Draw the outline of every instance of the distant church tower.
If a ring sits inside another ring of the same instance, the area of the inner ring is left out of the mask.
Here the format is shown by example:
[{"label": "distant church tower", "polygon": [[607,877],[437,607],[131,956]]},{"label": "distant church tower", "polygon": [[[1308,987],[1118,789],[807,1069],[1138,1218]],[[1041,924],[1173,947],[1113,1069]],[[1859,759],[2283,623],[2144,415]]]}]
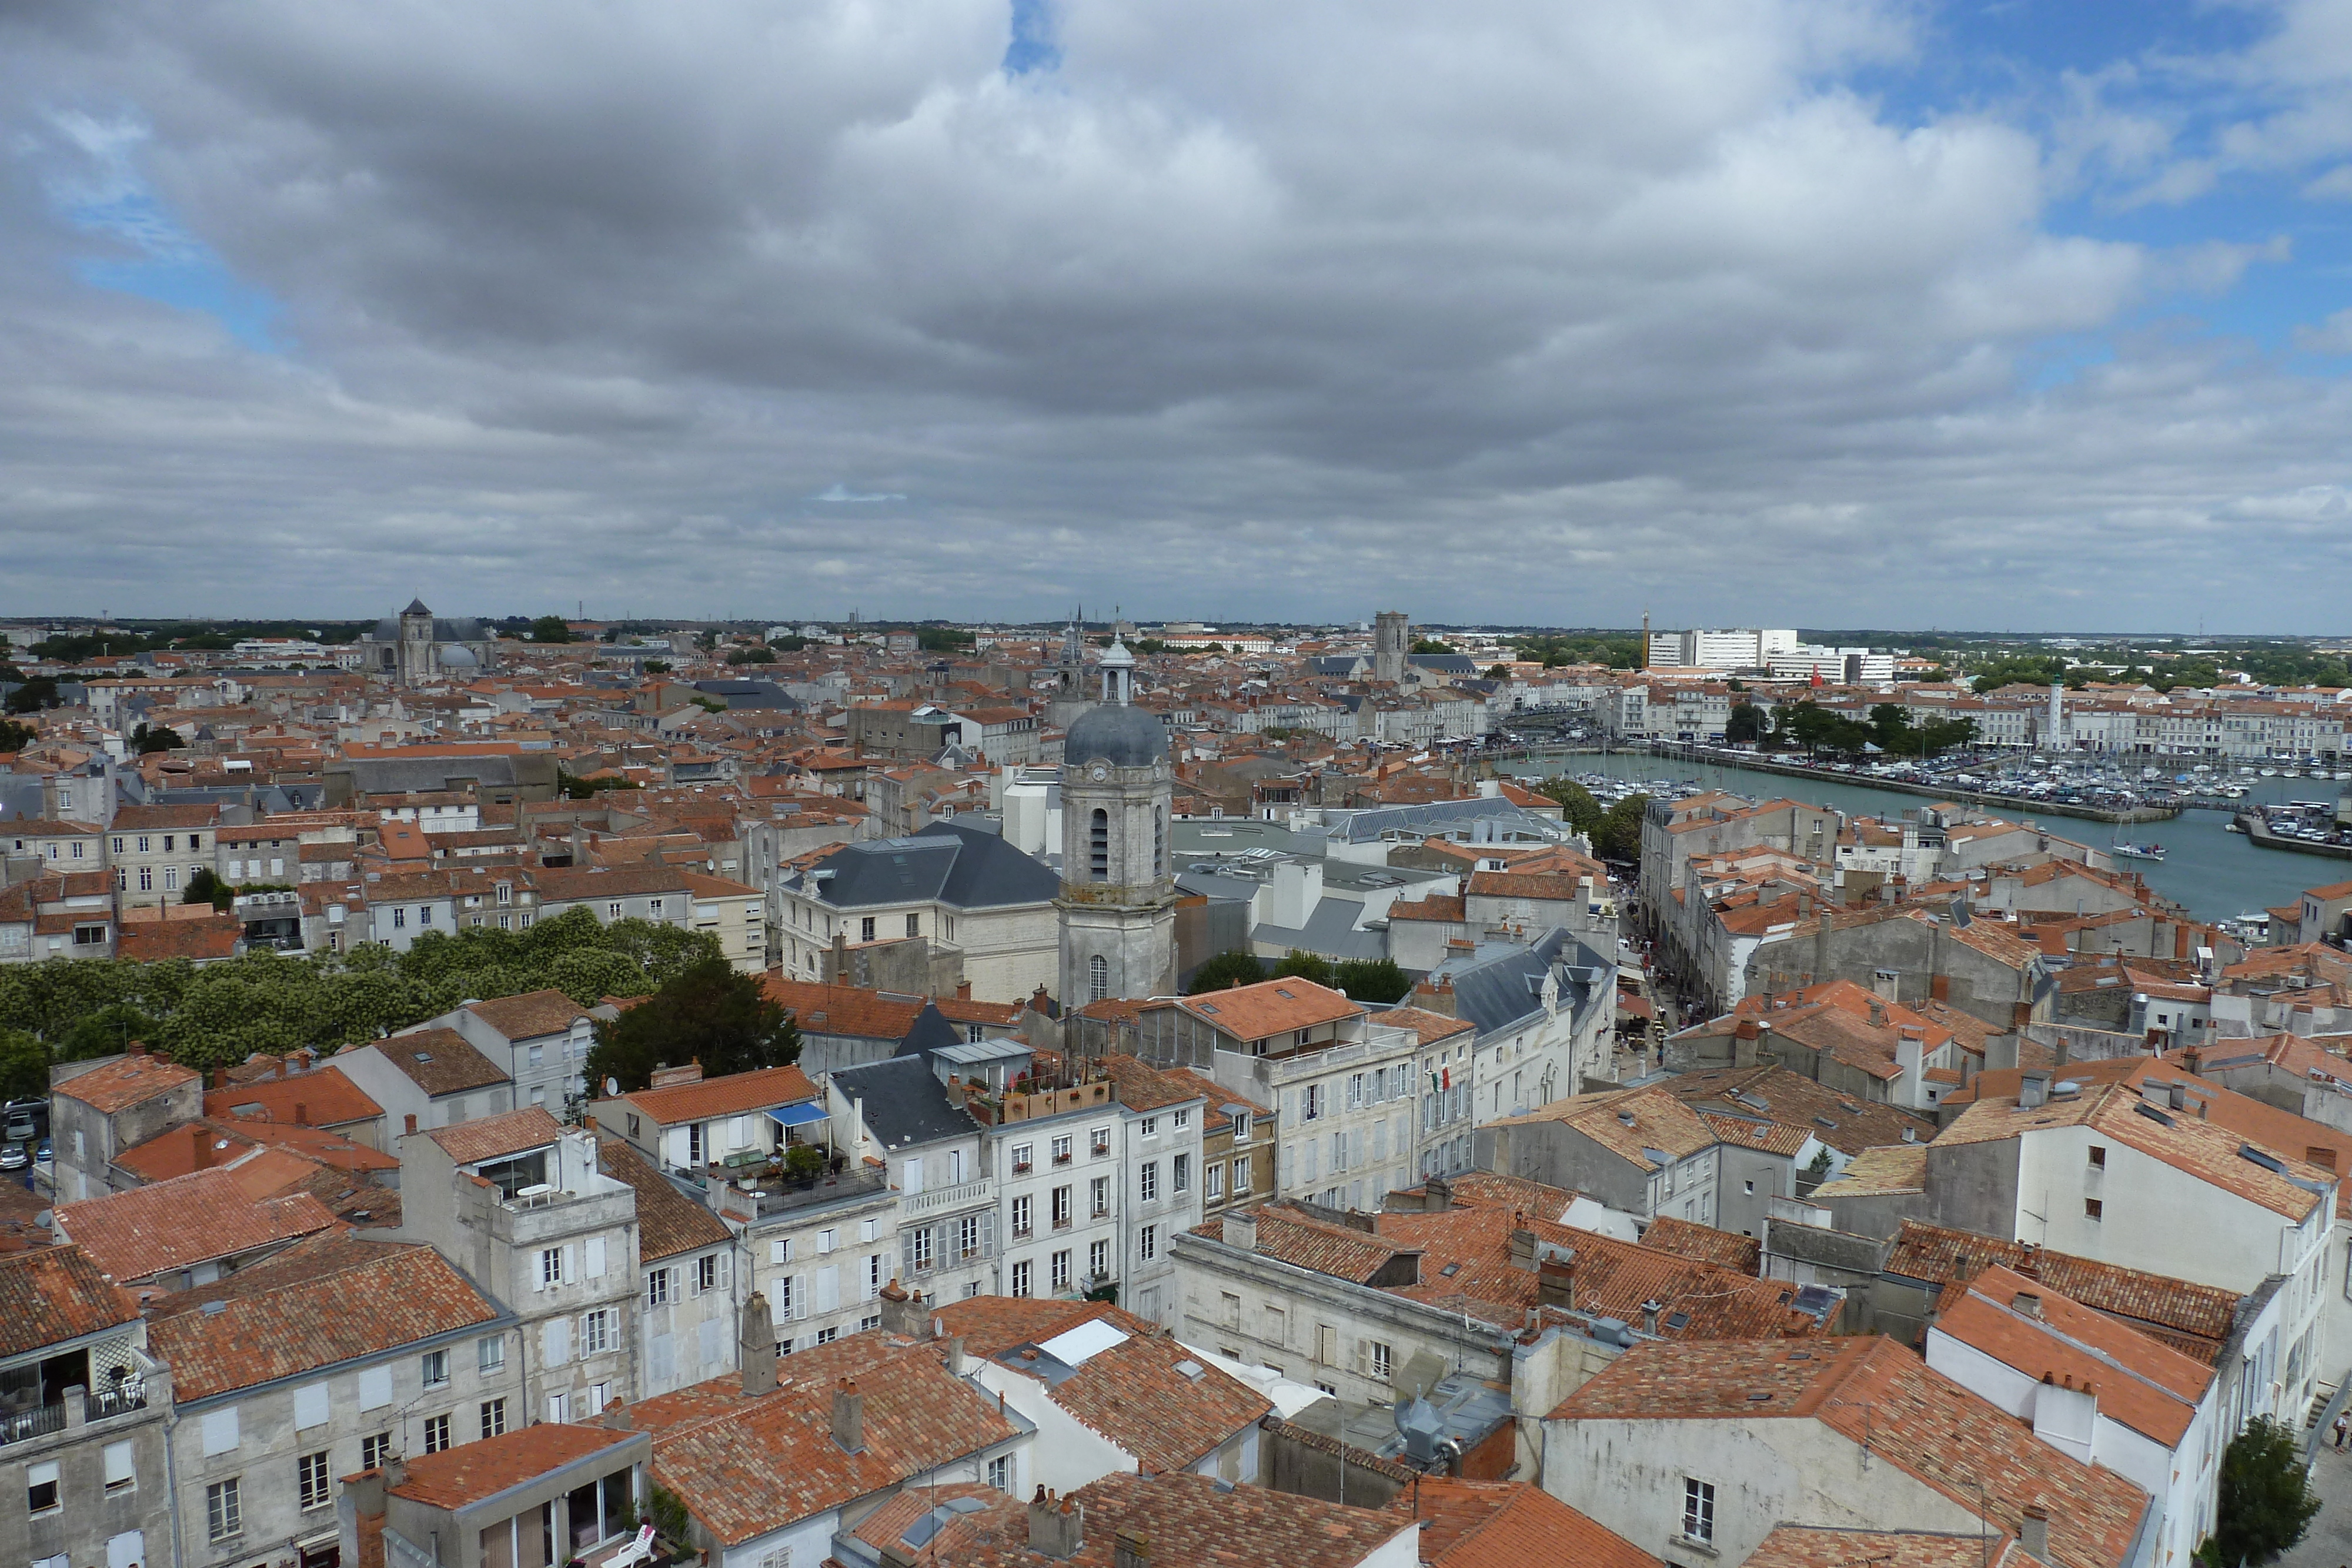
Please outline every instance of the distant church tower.
[{"label": "distant church tower", "polygon": [[1081,713],[1067,727],[1062,774],[1062,886],[1056,902],[1060,936],[1060,999],[1066,1009],[1094,1000],[1172,995],[1175,989],[1174,893],[1169,840],[1173,777],[1165,729],[1157,716],[1131,705],[1134,659],[1116,642],[1102,656],[1103,701]]}]

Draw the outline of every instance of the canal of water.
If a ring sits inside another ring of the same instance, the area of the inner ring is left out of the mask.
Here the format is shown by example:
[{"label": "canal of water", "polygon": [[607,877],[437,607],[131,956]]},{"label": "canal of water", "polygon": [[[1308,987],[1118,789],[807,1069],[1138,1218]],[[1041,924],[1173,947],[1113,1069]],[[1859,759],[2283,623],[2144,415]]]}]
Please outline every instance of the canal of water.
[{"label": "canal of water", "polygon": [[[2291,902],[2305,887],[2352,880],[2352,862],[2336,857],[2257,848],[2244,835],[2225,831],[2230,813],[2209,810],[2189,810],[2172,821],[2117,826],[2035,811],[2029,806],[1981,808],[1990,814],[2015,820],[2031,818],[2058,835],[2103,849],[2116,840],[2163,844],[2168,853],[2164,862],[2118,861],[2119,868],[2140,873],[2153,889],[2186,906],[2197,918],[2212,922]],[[1634,781],[1672,779],[1761,800],[1788,798],[1900,824],[1904,812],[1931,803],[1926,798],[1840,779],[1816,779],[1637,753],[1546,757],[1538,753],[1503,767],[1514,776],[1540,778],[1592,773]],[[2326,779],[2233,779],[2247,789],[2246,804],[2335,799],[2343,786]]]}]

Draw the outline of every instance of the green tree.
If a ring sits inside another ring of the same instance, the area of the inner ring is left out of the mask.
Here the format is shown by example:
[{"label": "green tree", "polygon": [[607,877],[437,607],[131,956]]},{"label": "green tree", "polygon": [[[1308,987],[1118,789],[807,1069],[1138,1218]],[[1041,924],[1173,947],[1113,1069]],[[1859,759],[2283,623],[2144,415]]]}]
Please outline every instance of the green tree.
[{"label": "green tree", "polygon": [[1597,830],[1591,835],[1595,852],[1602,858],[1621,862],[1638,861],[1641,848],[1642,828],[1649,798],[1645,794],[1634,794],[1621,800],[1609,809]]},{"label": "green tree", "polygon": [[1188,993],[1195,995],[1226,989],[1235,986],[1254,984],[1267,978],[1265,967],[1255,955],[1244,949],[1235,948],[1217,954],[1206,960],[1195,970]]},{"label": "green tree", "polygon": [[776,662],[776,654],[771,648],[763,645],[737,648],[729,653],[726,661],[729,665],[737,667],[754,664],[770,664]]},{"label": "green tree", "polygon": [[34,727],[8,719],[0,719],[0,754],[8,754],[21,751],[37,738],[38,733]]},{"label": "green tree", "polygon": [[1562,805],[1564,820],[1572,830],[1590,838],[1598,831],[1606,815],[1604,809],[1588,789],[1571,779],[1554,778],[1538,786],[1537,791]]},{"label": "green tree", "polygon": [[167,726],[150,726],[142,722],[135,729],[131,737],[132,747],[137,754],[144,755],[184,747],[185,743],[174,729]]},{"label": "green tree", "polygon": [[49,1091],[50,1053],[43,1044],[29,1032],[19,1030],[0,1030],[0,1094],[11,1099],[46,1097]]},{"label": "green tree", "polygon": [[1327,988],[1332,984],[1332,967],[1328,960],[1318,955],[1293,947],[1275,967],[1271,977],[1297,977]]},{"label": "green tree", "polygon": [[1762,741],[1769,730],[1769,720],[1766,711],[1753,703],[1742,701],[1731,706],[1727,719],[1725,738],[1729,744],[1751,744]]},{"label": "green tree", "polygon": [[1439,640],[1428,638],[1419,638],[1412,643],[1409,650],[1412,654],[1446,654],[1454,651],[1450,644]]},{"label": "green tree", "polygon": [[646,673],[655,674],[661,674],[668,673],[672,667],[668,662],[656,659],[649,659],[644,662],[643,667]]},{"label": "green tree", "polygon": [[40,675],[29,678],[7,695],[5,704],[0,704],[0,710],[12,715],[22,715],[58,706],[62,700],[58,683],[53,676]]},{"label": "green tree", "polygon": [[1382,1004],[1401,1002],[1412,993],[1412,980],[1393,960],[1386,957],[1376,959],[1349,959],[1334,966],[1331,983],[1353,1000]]},{"label": "green tree", "polygon": [[65,1061],[81,1061],[118,1054],[127,1050],[130,1042],[153,1040],[161,1027],[158,1020],[131,1003],[116,1003],[89,1014],[76,1021],[56,1046],[56,1058]]},{"label": "green tree", "polygon": [[600,1022],[585,1066],[590,1083],[600,1088],[607,1077],[617,1082],[624,1092],[644,1088],[657,1067],[699,1061],[708,1078],[796,1062],[802,1051],[801,1033],[781,1006],[767,996],[759,977],[738,972],[715,955],[692,965],[614,1020]]},{"label": "green tree", "polygon": [[183,904],[211,904],[216,910],[226,911],[231,905],[235,891],[208,867],[199,867],[190,874],[183,894]]},{"label": "green tree", "polygon": [[2273,1561],[2303,1539],[2321,1502],[2307,1476],[2298,1441],[2285,1425],[2269,1416],[2256,1416],[2225,1450],[2220,1483],[2219,1518],[2213,1541],[2224,1563],[2260,1565]]},{"label": "green tree", "polygon": [[1496,680],[1508,680],[1512,674],[1507,665],[1498,663],[1490,666],[1486,673],[1486,678]]},{"label": "green tree", "polygon": [[530,640],[536,643],[566,643],[573,641],[573,635],[564,619],[559,615],[549,614],[538,617],[530,624]]}]

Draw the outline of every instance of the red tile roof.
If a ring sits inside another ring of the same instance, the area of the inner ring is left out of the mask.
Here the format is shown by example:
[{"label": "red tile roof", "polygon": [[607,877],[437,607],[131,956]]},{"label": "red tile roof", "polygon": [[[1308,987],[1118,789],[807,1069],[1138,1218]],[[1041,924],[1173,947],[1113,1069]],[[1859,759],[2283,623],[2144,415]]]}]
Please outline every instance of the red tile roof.
[{"label": "red tile roof", "polygon": [[1881,1269],[1888,1276],[1948,1287],[1994,1265],[2042,1282],[2076,1302],[2116,1319],[2210,1365],[2230,1336],[2242,1297],[2236,1292],[2053,1251],[2043,1248],[1905,1220]]},{"label": "red tile roof", "polygon": [[787,1065],[658,1088],[641,1089],[619,1098],[658,1125],[674,1125],[736,1114],[748,1114],[817,1098],[819,1091],[798,1065]]},{"label": "red tile roof", "polygon": [[256,1201],[246,1195],[235,1167],[202,1170],[160,1183],[60,1206],[56,1211],[57,1223],[68,1239],[80,1245],[110,1279],[123,1283],[292,1240],[333,1226],[334,1216],[306,1193]]},{"label": "red tile roof", "polygon": [[368,1043],[392,1066],[416,1083],[429,1097],[440,1097],[510,1082],[509,1076],[453,1029],[436,1028],[395,1035]]},{"label": "red tile roof", "polygon": [[151,1303],[150,1345],[173,1369],[175,1398],[196,1400],[373,1355],[499,1320],[501,1311],[428,1245],[366,1239],[347,1234],[313,1237],[216,1282]]},{"label": "red tile roof", "polygon": [[457,1166],[467,1166],[554,1145],[562,1135],[562,1126],[543,1107],[534,1105],[513,1112],[433,1130],[427,1134]]},{"label": "red tile roof", "polygon": [[575,1021],[590,1013],[562,991],[551,988],[471,1003],[467,1009],[511,1041],[567,1032]]},{"label": "red tile roof", "polygon": [[198,1073],[158,1055],[136,1054],[123,1056],[58,1083],[54,1092],[80,1102],[110,1115],[200,1078]]},{"label": "red tile roof", "polygon": [[405,1479],[388,1493],[453,1512],[583,1459],[612,1451],[614,1469],[622,1461],[621,1448],[642,1442],[644,1434],[598,1426],[533,1422],[531,1426],[405,1460]]},{"label": "red tile roof", "polygon": [[[915,1476],[1013,1437],[1019,1430],[988,1400],[949,1374],[934,1346],[894,1338],[877,1330],[801,1352],[780,1363],[777,1390],[748,1400],[735,1374],[647,1400],[634,1407],[633,1419],[654,1438],[653,1478],[681,1498],[695,1519],[723,1545],[731,1547],[863,1497],[890,1490]],[[830,1435],[835,1385],[852,1379],[863,1397],[863,1448],[846,1453]]]},{"label": "red tile roof", "polygon": [[2213,1368],[2077,1302],[2043,1284],[1994,1267],[1940,1297],[1930,1333],[1945,1334],[2018,1371],[2035,1383],[2056,1381],[2072,1387],[2096,1388],[2099,1412],[2167,1448],[2176,1447],[2186,1433],[2213,1375]]},{"label": "red tile roof", "polygon": [[1495,1568],[1500,1564],[1576,1563],[1580,1568],[1659,1568],[1660,1560],[1537,1487],[1522,1481],[1480,1481],[1430,1476],[1417,1478],[1390,1503],[1388,1512],[1420,1521],[1419,1561],[1428,1568]]},{"label": "red tile roof", "polygon": [[206,1092],[202,1106],[206,1116],[239,1118],[318,1127],[331,1127],[381,1118],[383,1109],[341,1070],[329,1066],[292,1075],[241,1083]]},{"label": "red tile roof", "polygon": [[1915,1355],[1884,1336],[1786,1342],[1638,1344],[1591,1379],[1552,1413],[1552,1420],[1642,1421],[1666,1418],[1739,1421],[1808,1418],[1867,1451],[1874,1461],[1894,1464],[2011,1535],[2017,1533],[2025,1506],[2047,1511],[2051,1568],[2116,1568],[2124,1562],[2150,1500],[2146,1492],[2108,1469],[2084,1465],[2036,1438],[2032,1427],[1930,1370]]},{"label": "red tile roof", "polygon": [[1244,1041],[1254,1040],[1363,1016],[1365,1009],[1336,991],[1291,976],[1178,1000],[1175,1005]]},{"label": "red tile roof", "polygon": [[41,1248],[0,1256],[0,1355],[17,1356],[135,1320],[140,1313],[131,1294],[110,1282],[80,1248],[68,1246]]},{"label": "red tile roof", "polygon": [[732,1233],[712,1210],[683,1194],[624,1140],[599,1132],[597,1138],[600,1169],[606,1175],[626,1182],[636,1190],[636,1216],[639,1227],[639,1254],[641,1262],[652,1263],[728,1242]]}]

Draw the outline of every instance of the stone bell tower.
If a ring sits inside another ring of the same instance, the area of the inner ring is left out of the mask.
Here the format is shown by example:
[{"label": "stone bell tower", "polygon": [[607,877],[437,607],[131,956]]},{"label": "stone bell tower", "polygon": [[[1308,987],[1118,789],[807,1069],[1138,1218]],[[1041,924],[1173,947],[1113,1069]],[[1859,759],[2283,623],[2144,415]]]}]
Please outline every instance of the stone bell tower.
[{"label": "stone bell tower", "polygon": [[1116,642],[1099,662],[1103,699],[1069,724],[1062,773],[1062,884],[1056,904],[1060,930],[1060,999],[1066,1009],[1108,998],[1132,998],[1173,994],[1175,987],[1174,893],[1169,841],[1172,774],[1165,727],[1154,714],[1132,706],[1133,656]]}]

